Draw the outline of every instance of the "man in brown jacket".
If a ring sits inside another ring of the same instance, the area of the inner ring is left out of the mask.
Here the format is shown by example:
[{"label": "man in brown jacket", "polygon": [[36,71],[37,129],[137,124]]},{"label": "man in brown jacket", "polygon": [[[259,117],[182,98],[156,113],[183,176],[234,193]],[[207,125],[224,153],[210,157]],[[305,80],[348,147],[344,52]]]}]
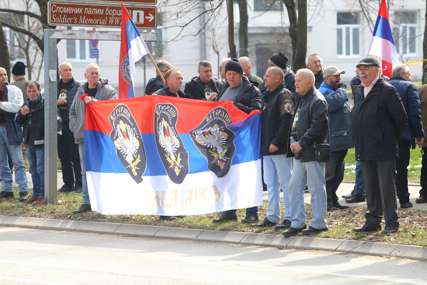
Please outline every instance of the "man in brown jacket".
[{"label": "man in brown jacket", "polygon": [[[420,196],[416,199],[416,203],[427,203],[427,140],[425,140],[422,149],[422,163],[420,181],[421,189],[419,192]],[[420,88],[419,93],[421,104],[421,111],[423,127],[425,134],[427,130],[427,84],[425,84]]]}]

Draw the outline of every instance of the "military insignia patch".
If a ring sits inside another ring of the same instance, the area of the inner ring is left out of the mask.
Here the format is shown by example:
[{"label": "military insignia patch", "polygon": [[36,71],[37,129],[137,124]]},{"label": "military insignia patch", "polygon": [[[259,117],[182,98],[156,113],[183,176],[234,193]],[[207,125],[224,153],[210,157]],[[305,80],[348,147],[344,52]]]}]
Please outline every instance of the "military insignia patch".
[{"label": "military insignia patch", "polygon": [[171,104],[157,104],[155,111],[155,132],[157,149],[163,164],[169,177],[174,183],[178,184],[182,183],[188,172],[188,154],[177,132],[176,127],[178,116],[177,109]]},{"label": "military insignia patch", "polygon": [[128,55],[126,55],[123,59],[123,60],[120,66],[121,74],[123,78],[127,83],[127,84],[132,85],[132,80],[130,72],[129,61]]},{"label": "military insignia patch", "polygon": [[226,175],[230,169],[232,157],[235,151],[234,138],[234,134],[231,130],[227,128],[227,124],[231,124],[231,119],[227,111],[221,107],[217,107],[211,111],[197,128],[191,131],[191,136],[195,144],[202,153],[208,159],[208,168],[215,173],[216,177],[222,177]]},{"label": "military insignia patch", "polygon": [[133,179],[138,183],[142,182],[143,178],[142,177],[147,165],[147,161],[144,146],[139,129],[131,112],[125,104],[118,104],[110,114],[109,119],[112,126],[111,138],[115,146],[117,155]]}]

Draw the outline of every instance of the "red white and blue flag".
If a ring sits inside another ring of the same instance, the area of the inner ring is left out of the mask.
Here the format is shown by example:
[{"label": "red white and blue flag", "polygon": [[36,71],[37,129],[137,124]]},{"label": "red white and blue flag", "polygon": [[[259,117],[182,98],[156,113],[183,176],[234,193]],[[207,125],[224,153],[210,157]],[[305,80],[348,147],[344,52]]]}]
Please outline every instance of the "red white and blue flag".
[{"label": "red white and blue flag", "polygon": [[122,1],[121,12],[121,45],[120,49],[119,72],[119,98],[124,98],[135,97],[134,88],[136,69],[135,64],[150,52],[148,49],[140,35],[140,34],[130,16],[123,2]]},{"label": "red white and blue flag", "polygon": [[382,74],[390,78],[392,77],[393,64],[394,65],[400,64],[400,61],[395,45],[393,38],[388,16],[386,1],[382,0],[380,6],[378,15],[374,29],[373,34],[373,38],[368,54],[377,57],[381,60],[382,68]]},{"label": "red white and blue flag", "polygon": [[85,130],[86,172],[91,205],[95,211],[105,214],[189,215],[195,215],[248,207],[259,206],[262,201],[260,138],[261,131],[259,110],[247,114],[238,109],[230,102],[211,102],[161,96],[144,96],[136,98],[107,101],[100,101],[95,104],[87,104]]}]

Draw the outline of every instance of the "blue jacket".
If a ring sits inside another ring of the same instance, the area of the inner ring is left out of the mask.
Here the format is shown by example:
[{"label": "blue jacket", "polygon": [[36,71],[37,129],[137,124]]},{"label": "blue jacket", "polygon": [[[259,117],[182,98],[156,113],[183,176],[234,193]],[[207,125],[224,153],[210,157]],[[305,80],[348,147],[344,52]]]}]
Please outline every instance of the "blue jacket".
[{"label": "blue jacket", "polygon": [[351,125],[351,114],[350,109],[348,103],[348,98],[347,94],[345,90],[341,88],[335,90],[329,85],[324,82],[320,86],[319,90],[325,98],[328,104],[329,139],[330,147],[331,151],[336,151],[345,150],[353,146],[352,138]]},{"label": "blue jacket", "polygon": [[410,141],[414,145],[414,138],[420,138],[424,137],[424,135],[421,118],[421,107],[420,100],[417,89],[411,82],[407,81],[402,78],[398,77],[394,77],[388,82],[395,87],[402,101],[404,107],[406,111],[408,118],[408,123],[402,132],[400,136],[400,140]]}]

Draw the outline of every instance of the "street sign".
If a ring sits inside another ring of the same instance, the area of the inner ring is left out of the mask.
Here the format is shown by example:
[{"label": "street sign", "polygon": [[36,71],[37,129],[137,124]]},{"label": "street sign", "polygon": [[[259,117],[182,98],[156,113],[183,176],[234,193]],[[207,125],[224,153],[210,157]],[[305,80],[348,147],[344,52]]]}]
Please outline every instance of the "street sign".
[{"label": "street sign", "polygon": [[[121,9],[119,1],[115,1],[118,3],[106,3],[106,1],[102,3],[96,2],[88,2],[84,3],[78,2],[65,2],[56,0],[56,1],[48,1],[48,24],[56,26],[81,26],[104,27],[119,27],[121,19]],[[155,0],[147,0],[144,2],[138,1],[126,2],[126,6],[135,23],[138,28],[156,28],[156,14],[157,10],[155,6],[149,5],[143,5],[139,3],[155,2]]]}]

